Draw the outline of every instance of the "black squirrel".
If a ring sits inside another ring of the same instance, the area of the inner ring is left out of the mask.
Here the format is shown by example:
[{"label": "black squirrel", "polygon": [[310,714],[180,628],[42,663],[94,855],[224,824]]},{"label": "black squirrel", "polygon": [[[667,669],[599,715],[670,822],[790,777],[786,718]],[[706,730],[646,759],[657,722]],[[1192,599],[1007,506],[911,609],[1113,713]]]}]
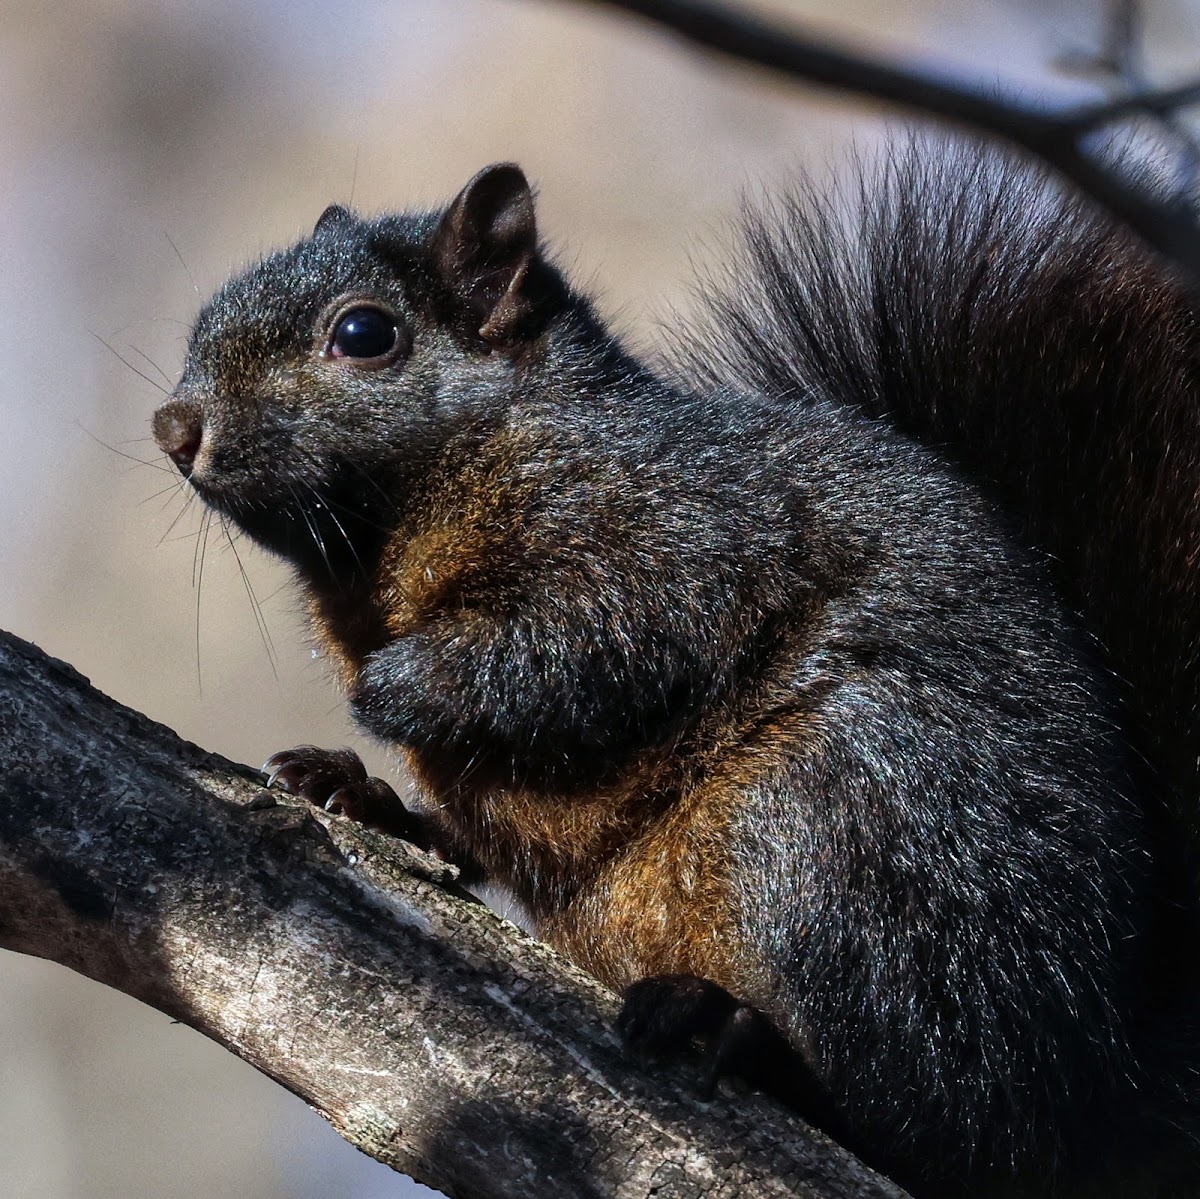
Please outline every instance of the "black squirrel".
[{"label": "black squirrel", "polygon": [[153,419],[156,439],[207,502],[292,565],[360,726],[401,750],[427,802],[413,815],[349,753],[300,748],[268,762],[278,782],[332,808],[420,842],[513,888],[546,940],[626,995],[621,1028],[635,1049],[670,1052],[704,1038],[714,1072],[739,1071],[771,1087],[918,1194],[1127,1195],[1198,1185],[1200,1043],[1193,871],[1178,813],[1196,814],[1199,635],[1195,312],[1188,293],[1123,231],[1029,167],[987,151],[917,146],[864,176],[850,205],[806,194],[750,221],[747,249],[673,366],[652,370],[625,351],[539,247],[532,191],[515,165],[485,168],[445,210],[364,219],[331,205],[308,238],[230,280],[197,317],[181,382]]}]

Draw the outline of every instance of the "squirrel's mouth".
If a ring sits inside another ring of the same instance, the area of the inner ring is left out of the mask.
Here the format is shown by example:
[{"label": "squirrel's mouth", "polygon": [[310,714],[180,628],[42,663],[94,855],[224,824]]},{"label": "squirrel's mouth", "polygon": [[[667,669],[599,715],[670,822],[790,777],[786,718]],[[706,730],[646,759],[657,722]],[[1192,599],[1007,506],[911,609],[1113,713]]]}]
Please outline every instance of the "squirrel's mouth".
[{"label": "squirrel's mouth", "polygon": [[187,480],[206,506],[228,519],[264,549],[292,565],[311,584],[321,589],[339,588],[374,572],[385,537],[378,523],[368,519],[361,505],[347,503],[347,497],[330,495],[307,480],[289,480],[281,475],[272,477],[266,489],[256,488],[250,480],[210,479],[202,469],[191,473]]},{"label": "squirrel's mouth", "polygon": [[[153,437],[207,507],[231,521],[260,546],[289,562],[316,587],[338,587],[369,572],[378,559],[386,531],[371,516],[371,507],[349,477],[298,458],[278,429],[256,426],[253,439],[236,430],[222,433],[208,426],[199,400],[176,392],[153,415]],[[254,439],[253,453],[245,443]]]}]

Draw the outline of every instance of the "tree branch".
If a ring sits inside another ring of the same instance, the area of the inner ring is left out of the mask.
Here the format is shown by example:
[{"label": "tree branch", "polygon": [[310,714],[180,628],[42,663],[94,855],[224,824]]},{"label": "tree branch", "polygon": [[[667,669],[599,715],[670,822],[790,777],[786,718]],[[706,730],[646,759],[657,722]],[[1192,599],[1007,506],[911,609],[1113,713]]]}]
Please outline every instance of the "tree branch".
[{"label": "tree branch", "polygon": [[750,1095],[700,1103],[688,1070],[649,1070],[627,1061],[611,1030],[615,1001],[609,992],[453,886],[453,869],[403,845],[263,789],[261,775],[187,744],[166,728],[104,697],[73,670],[10,635],[0,637],[0,946],[54,960],[148,1002],[218,1041],[308,1101],[363,1151],[450,1194],[485,1199],[547,1194],[582,1196],[785,1196],[902,1199],[902,1192],[762,1098]]},{"label": "tree branch", "polygon": [[581,0],[633,13],[657,24],[706,49],[798,79],[867,96],[995,136],[1021,148],[1053,167],[1137,232],[1147,244],[1186,269],[1194,280],[1200,280],[1200,224],[1189,203],[1124,178],[1085,150],[1084,141],[1090,133],[1134,112],[1162,115],[1200,100],[1200,81],[1160,91],[1148,91],[1055,112],[1012,102],[917,70],[900,67],[824,45],[755,16],[701,0]]}]

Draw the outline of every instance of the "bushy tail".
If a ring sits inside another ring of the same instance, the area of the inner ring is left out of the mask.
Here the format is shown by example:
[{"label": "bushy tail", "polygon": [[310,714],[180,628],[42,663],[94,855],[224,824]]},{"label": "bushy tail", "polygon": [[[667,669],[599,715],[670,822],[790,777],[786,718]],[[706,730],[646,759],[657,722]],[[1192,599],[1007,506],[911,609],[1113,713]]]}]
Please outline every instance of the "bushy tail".
[{"label": "bushy tail", "polygon": [[860,166],[851,185],[824,199],[808,184],[783,203],[747,215],[741,259],[707,291],[705,312],[682,352],[686,375],[704,385],[733,383],[799,399],[818,393],[886,419],[925,443],[936,445],[991,491],[1028,541],[1050,553],[1064,595],[1108,648],[1115,668],[1127,681],[1144,751],[1168,785],[1200,845],[1200,370],[1196,304],[1185,288],[1127,232],[1034,168],[993,151],[914,142],[881,167]]}]

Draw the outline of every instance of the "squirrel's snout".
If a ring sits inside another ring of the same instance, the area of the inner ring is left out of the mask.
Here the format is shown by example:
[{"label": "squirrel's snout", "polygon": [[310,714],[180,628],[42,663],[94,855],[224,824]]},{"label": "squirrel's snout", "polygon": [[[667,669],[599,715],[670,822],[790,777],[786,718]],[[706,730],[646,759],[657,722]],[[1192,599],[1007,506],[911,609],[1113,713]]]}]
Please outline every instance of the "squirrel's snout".
[{"label": "squirrel's snout", "polygon": [[194,401],[172,397],[154,413],[152,429],[154,438],[158,445],[176,464],[185,476],[189,475],[203,439],[203,422],[201,409]]}]

